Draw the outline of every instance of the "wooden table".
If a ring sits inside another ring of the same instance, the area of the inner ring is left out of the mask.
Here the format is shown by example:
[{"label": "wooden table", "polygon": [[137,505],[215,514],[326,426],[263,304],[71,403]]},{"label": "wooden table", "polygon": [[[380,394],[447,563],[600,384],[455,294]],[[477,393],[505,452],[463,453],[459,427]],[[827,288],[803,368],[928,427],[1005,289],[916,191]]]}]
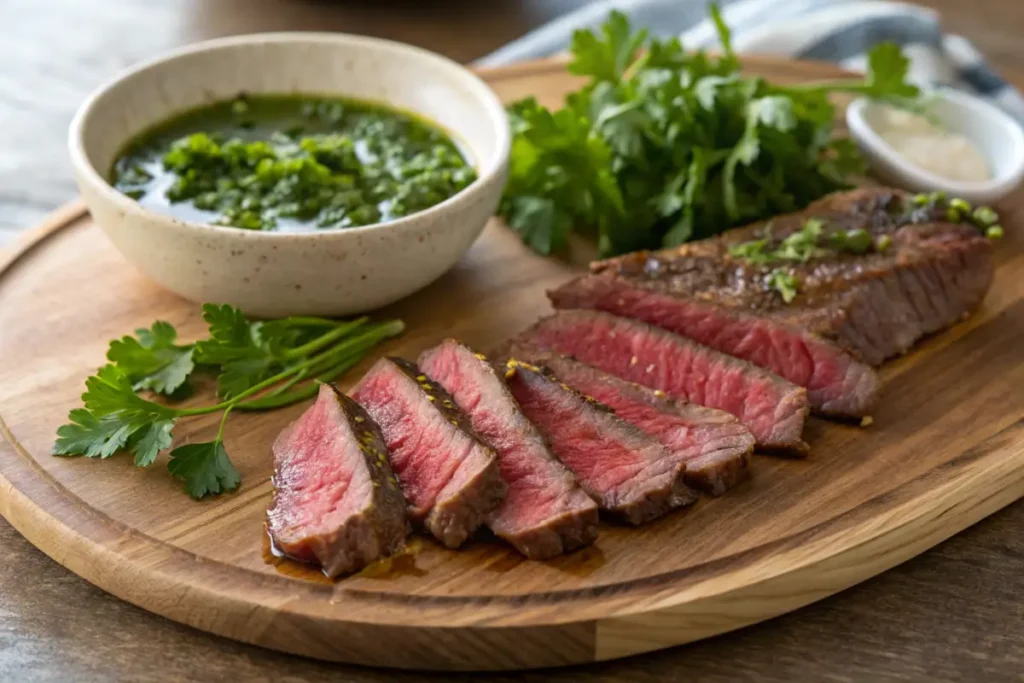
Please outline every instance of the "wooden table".
[{"label": "wooden table", "polygon": [[[201,38],[264,30],[340,30],[384,36],[427,46],[467,62],[547,20],[582,4],[585,0],[532,0],[415,2],[305,2],[294,0],[25,0],[0,5],[0,245],[75,194],[64,152],[65,127],[84,94],[120,68],[172,46]],[[1024,502],[1020,502],[904,565],[847,592],[777,620],[685,648],[569,671],[496,676],[495,681],[642,681],[947,680],[1024,681]],[[416,682],[453,679],[321,664],[215,638],[149,614],[102,593],[42,555],[0,519],[0,681],[381,681]],[[946,25],[972,39],[1009,79],[1024,85],[1023,3],[1018,0],[930,0],[924,3],[943,10]]]}]

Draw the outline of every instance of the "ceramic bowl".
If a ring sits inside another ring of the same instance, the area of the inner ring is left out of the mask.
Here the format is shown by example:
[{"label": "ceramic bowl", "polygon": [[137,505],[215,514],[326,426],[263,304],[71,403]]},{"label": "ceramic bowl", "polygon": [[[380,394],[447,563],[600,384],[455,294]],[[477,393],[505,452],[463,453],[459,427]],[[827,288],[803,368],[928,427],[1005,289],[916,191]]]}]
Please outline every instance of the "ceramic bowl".
[{"label": "ceramic bowl", "polygon": [[[187,47],[132,69],[94,92],[77,112],[70,129],[69,149],[79,189],[94,219],[127,260],[164,287],[197,302],[231,303],[252,315],[274,317],[293,314],[343,315],[382,307],[427,285],[452,267],[476,239],[497,206],[507,174],[510,132],[503,106],[489,87],[467,69],[434,53],[390,41],[340,34],[258,34],[211,41]],[[110,170],[118,154],[133,136],[185,110],[235,96],[240,92],[346,96],[385,104],[416,113],[440,126],[465,149],[478,174],[476,182],[434,207],[388,223],[299,234],[254,231],[189,222],[143,208],[108,183]]]},{"label": "ceramic bowl", "polygon": [[937,92],[926,103],[929,114],[933,116],[947,129],[963,135],[977,146],[987,161],[992,173],[991,180],[976,182],[958,181],[939,176],[909,162],[901,156],[872,127],[877,115],[877,104],[866,98],[855,100],[847,109],[846,118],[851,134],[871,165],[883,178],[909,190],[924,192],[940,190],[972,202],[994,202],[1006,196],[1018,186],[1024,174],[1024,134],[1019,123],[998,108],[976,96],[946,88]]}]

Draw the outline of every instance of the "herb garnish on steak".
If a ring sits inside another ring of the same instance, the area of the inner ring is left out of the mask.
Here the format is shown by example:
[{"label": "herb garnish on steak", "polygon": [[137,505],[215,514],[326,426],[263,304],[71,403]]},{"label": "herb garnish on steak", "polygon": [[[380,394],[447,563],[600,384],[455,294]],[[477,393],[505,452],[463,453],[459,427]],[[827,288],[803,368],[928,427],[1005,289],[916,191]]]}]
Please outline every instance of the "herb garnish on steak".
[{"label": "herb garnish on steak", "polygon": [[495,453],[476,437],[468,420],[445,390],[422,373],[415,364],[400,358],[388,357],[379,360],[354,389],[352,395],[378,423],[391,454],[392,465],[397,475],[408,504],[408,515],[414,523],[421,524],[446,546],[454,548],[462,544],[500,504],[506,488],[500,477]]},{"label": "herb garnish on steak", "polygon": [[355,571],[381,558],[389,556],[401,547],[407,534],[405,503],[389,462],[387,449],[377,426],[357,403],[333,387],[321,384],[317,401],[296,421],[284,429],[274,443],[274,498],[267,514],[267,529],[277,548],[290,557],[301,561],[320,564],[328,577]]},{"label": "herb garnish on steak", "polygon": [[449,339],[422,354],[418,363],[422,371],[449,391],[457,405],[469,416],[474,429],[498,455],[500,472],[508,487],[504,501],[488,519],[488,525],[496,535],[507,541],[530,559],[545,559],[590,543],[597,537],[598,507],[579,486],[574,477],[552,454],[537,428],[523,415],[504,382],[487,360],[456,341]]}]

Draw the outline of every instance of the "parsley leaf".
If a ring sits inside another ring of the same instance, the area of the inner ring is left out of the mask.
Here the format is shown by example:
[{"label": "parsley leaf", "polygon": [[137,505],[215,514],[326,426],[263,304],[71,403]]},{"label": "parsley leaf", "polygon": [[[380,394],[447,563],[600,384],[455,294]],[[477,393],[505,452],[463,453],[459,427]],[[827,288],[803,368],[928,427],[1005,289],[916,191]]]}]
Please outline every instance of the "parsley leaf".
[{"label": "parsley leaf", "polygon": [[54,455],[83,455],[87,457],[107,458],[123,448],[133,431],[117,419],[109,416],[98,417],[88,410],[81,408],[72,410],[69,414],[70,423],[57,429],[58,438],[53,449]]},{"label": "parsley leaf", "polygon": [[633,34],[628,18],[620,11],[613,11],[606,22],[602,27],[600,36],[588,31],[576,31],[572,37],[571,50],[573,58],[567,67],[572,74],[591,76],[596,80],[614,81],[619,79],[627,67],[633,60],[638,50],[648,36],[644,29]]},{"label": "parsley leaf", "polygon": [[546,254],[561,250],[564,246],[564,241],[571,229],[572,218],[564,212],[559,210],[554,200],[550,198],[525,195],[511,198],[506,209],[508,225],[522,236],[524,242],[537,252]]},{"label": "parsley leaf", "polygon": [[137,466],[147,466],[153,462],[160,450],[170,445],[170,434],[179,412],[172,408],[143,399],[136,394],[129,376],[114,365],[108,365],[86,380],[86,392],[82,396],[85,408],[72,410],[69,415],[70,423],[59,428],[53,451],[55,455],[84,455],[88,457],[107,458],[119,450],[126,448],[133,453]]},{"label": "parsley leaf", "polygon": [[280,335],[272,336],[268,339],[261,333],[264,327],[261,323],[252,323],[237,309],[228,305],[205,304],[203,308],[203,316],[209,326],[210,339],[195,343],[195,358],[198,363],[221,366],[217,379],[217,393],[223,398],[230,399],[273,375],[278,358],[276,353],[281,342]]},{"label": "parsley leaf", "polygon": [[186,492],[195,499],[200,499],[206,496],[234,490],[239,486],[241,479],[240,475],[231,462],[221,440],[216,441],[183,445],[171,451],[168,469],[171,474],[184,482]]},{"label": "parsley leaf", "polygon": [[136,337],[125,336],[110,343],[106,357],[130,378],[136,390],[150,390],[160,394],[171,395],[184,386],[194,367],[192,356],[193,349],[191,345],[176,345],[176,329],[167,322],[157,321],[148,329],[143,328],[136,330]]},{"label": "parsley leaf", "polygon": [[902,52],[899,46],[892,42],[880,44],[869,53],[868,70],[864,94],[872,97],[887,98],[913,98],[919,96],[919,89],[912,84],[905,82],[909,72],[909,60]]},{"label": "parsley leaf", "polygon": [[135,433],[129,441],[131,450],[135,455],[134,464],[139,467],[146,467],[152,464],[161,450],[168,448],[172,442],[171,431],[176,423],[176,419],[166,418],[153,418],[145,427]]},{"label": "parsley leaf", "polygon": [[568,108],[553,114],[531,98],[520,102],[509,111],[515,134],[512,175],[501,211],[509,220],[510,226],[519,233],[529,245],[544,254],[562,248],[571,228],[579,221],[595,226],[602,235],[610,233],[610,224],[617,221],[624,212],[623,199],[612,172],[612,153],[607,143],[589,127],[589,121]]}]

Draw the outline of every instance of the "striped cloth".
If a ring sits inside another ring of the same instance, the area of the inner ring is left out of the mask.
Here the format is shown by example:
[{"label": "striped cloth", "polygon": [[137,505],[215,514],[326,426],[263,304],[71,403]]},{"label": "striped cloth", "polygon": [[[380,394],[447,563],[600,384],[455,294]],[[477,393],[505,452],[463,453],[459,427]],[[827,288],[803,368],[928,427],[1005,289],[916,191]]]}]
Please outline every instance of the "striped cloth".
[{"label": "striped cloth", "polygon": [[[973,93],[989,100],[1024,124],[1024,97],[990,68],[980,53],[962,36],[943,33],[937,12],[911,4],[878,0],[718,0],[727,24],[732,28],[734,48],[741,53],[785,56],[830,61],[854,71],[864,71],[866,50],[879,41],[891,41],[900,45],[911,61],[911,79],[921,86],[946,86]],[[666,37],[678,34],[688,49],[717,47],[717,39],[704,2],[696,0],[599,0],[553,21],[477,61],[481,65],[496,65],[557,54],[567,49],[573,31],[580,28],[593,29],[600,25],[614,8],[627,13],[635,25],[646,27],[653,36]]]}]

